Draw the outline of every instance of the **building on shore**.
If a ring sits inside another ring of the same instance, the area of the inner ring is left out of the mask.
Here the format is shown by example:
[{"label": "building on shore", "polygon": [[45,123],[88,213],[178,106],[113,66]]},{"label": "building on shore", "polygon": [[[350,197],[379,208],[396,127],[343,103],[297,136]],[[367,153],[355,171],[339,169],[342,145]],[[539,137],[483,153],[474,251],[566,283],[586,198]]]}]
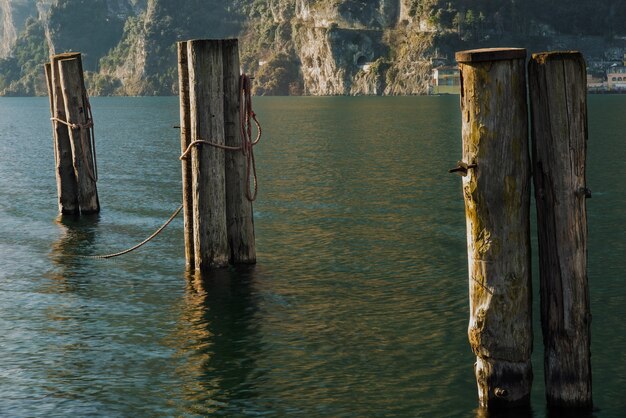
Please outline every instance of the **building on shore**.
[{"label": "building on shore", "polygon": [[624,66],[620,66],[610,67],[607,71],[607,85],[608,91],[613,92],[626,92],[626,65]]},{"label": "building on shore", "polygon": [[589,93],[626,93],[626,54],[623,48],[614,50],[605,53],[603,57],[598,57],[587,61],[588,65],[587,70],[587,89]]},{"label": "building on shore", "polygon": [[607,91],[607,83],[604,74],[600,75],[596,74],[587,73],[587,89],[589,93],[603,93]]},{"label": "building on shore", "polygon": [[430,88],[430,93],[435,95],[444,94],[460,94],[460,72],[458,67],[445,66],[432,69],[432,76]]}]

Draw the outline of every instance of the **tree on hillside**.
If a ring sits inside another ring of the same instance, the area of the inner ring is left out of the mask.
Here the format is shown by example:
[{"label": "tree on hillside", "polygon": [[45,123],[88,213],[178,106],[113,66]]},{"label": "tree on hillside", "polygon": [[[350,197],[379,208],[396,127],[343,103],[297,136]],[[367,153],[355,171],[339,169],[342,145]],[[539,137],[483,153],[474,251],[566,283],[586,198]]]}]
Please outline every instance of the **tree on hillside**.
[{"label": "tree on hillside", "polygon": [[48,26],[53,43],[57,53],[69,51],[75,51],[83,53],[83,64],[85,69],[95,71],[97,69],[99,59],[115,46],[121,37],[124,23],[119,17],[110,14],[106,0],[58,0],[58,3],[51,8]]}]

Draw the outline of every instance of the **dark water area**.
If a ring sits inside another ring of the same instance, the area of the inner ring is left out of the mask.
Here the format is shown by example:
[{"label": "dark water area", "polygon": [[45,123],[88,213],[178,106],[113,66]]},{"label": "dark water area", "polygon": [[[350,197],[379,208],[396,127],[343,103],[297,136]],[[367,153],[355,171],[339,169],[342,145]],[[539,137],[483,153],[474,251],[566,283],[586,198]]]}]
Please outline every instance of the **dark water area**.
[{"label": "dark water area", "polygon": [[[46,98],[0,98],[0,417],[134,416],[481,417],[473,371],[474,357],[467,342],[468,294],[464,211],[459,177],[446,173],[461,156],[460,121],[458,96],[393,98],[259,98],[254,102],[266,136],[255,150],[260,180],[259,198],[255,205],[258,265],[224,270],[201,282],[185,273],[181,218],[176,219],[157,239],[129,255],[106,261],[79,257],[119,251],[138,243],[158,228],[181,203],[180,177],[177,98],[92,98],[97,138],[101,215],[76,219],[58,218],[48,103]],[[626,415],[626,336],[624,275],[626,271],[624,168],[626,157],[626,96],[590,96],[588,182],[594,197],[588,201],[589,231],[589,276],[593,317],[592,354],[595,417],[621,417]],[[551,418],[544,403],[541,331],[536,313],[532,410],[514,416]],[[538,313],[538,274],[534,268],[534,307]]]}]

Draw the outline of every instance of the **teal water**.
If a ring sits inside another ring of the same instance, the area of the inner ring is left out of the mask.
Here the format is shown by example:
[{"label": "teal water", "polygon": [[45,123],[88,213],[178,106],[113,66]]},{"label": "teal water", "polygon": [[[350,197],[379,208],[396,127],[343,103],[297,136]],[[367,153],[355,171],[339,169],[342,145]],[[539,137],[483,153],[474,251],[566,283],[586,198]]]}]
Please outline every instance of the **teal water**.
[{"label": "teal water", "polygon": [[[479,417],[472,356],[466,337],[468,308],[464,213],[459,177],[446,173],[461,156],[458,97],[414,97],[406,98],[259,98],[254,102],[266,135],[256,150],[260,187],[255,209],[258,261],[256,267],[226,270],[199,284],[185,274],[181,219],[177,219],[157,239],[134,253],[109,261],[76,257],[120,251],[141,241],[161,225],[180,203],[180,178],[177,98],[92,98],[96,126],[102,214],[82,220],[58,219],[48,103],[46,98],[0,98],[0,417],[136,416]],[[589,273],[593,319],[592,360],[596,417],[623,417],[626,412],[626,324],[624,320],[626,255],[624,230],[626,197],[621,177],[625,169],[626,96],[591,96],[590,100],[588,182],[594,196],[589,202]],[[535,314],[533,410],[522,416],[549,417],[544,405],[540,326]],[[538,306],[538,280],[535,268],[534,304]]]}]

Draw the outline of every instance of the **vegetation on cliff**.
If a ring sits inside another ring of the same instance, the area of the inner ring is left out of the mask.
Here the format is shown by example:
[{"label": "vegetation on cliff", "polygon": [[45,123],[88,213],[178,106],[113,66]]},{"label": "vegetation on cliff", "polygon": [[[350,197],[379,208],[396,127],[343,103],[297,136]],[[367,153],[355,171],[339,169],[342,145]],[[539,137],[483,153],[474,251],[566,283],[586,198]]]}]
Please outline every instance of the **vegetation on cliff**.
[{"label": "vegetation on cliff", "polygon": [[42,76],[43,69],[42,64],[48,60],[49,53],[48,44],[45,39],[45,33],[42,22],[30,17],[26,22],[25,28],[18,38],[14,50],[14,54],[8,58],[0,59],[0,94],[11,96],[26,96],[47,94],[47,88]]},{"label": "vegetation on cliff", "polygon": [[[596,49],[622,48],[626,38],[626,3],[606,0],[560,0],[547,3],[537,0],[233,0],[53,0],[46,12],[27,20],[8,58],[0,59],[0,94],[9,95],[45,94],[41,67],[50,52],[82,51],[90,93],[100,95],[163,95],[176,93],[176,40],[239,36],[242,66],[246,71],[255,75],[255,94],[420,94],[426,91],[433,59],[446,58],[451,64],[454,50],[497,45],[518,45],[536,49],[554,47],[576,48],[581,35],[592,37]],[[26,0],[40,6],[41,0]]]}]

